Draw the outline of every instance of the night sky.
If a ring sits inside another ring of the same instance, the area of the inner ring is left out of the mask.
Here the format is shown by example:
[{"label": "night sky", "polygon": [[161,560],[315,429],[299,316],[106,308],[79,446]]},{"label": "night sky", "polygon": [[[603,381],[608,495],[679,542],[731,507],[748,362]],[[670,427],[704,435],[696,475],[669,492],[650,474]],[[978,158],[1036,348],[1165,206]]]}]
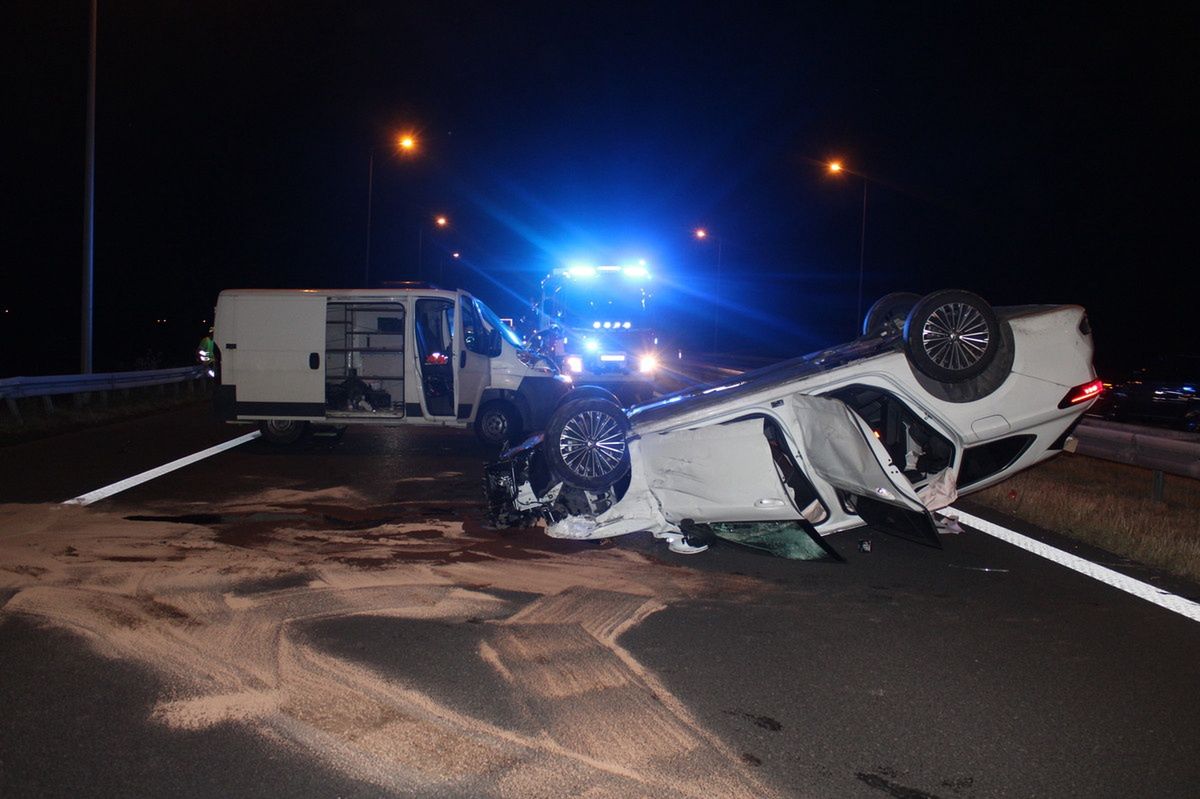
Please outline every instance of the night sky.
[{"label": "night sky", "polygon": [[[186,364],[224,287],[361,287],[366,276],[368,179],[372,157],[370,282],[423,278],[473,291],[503,315],[517,316],[544,273],[567,260],[647,257],[656,275],[656,303],[683,346],[708,343],[720,251],[720,349],[784,357],[848,339],[856,332],[863,178],[827,175],[821,164],[836,156],[867,180],[864,306],[890,290],[973,289],[996,305],[1065,302],[1087,306],[1096,332],[1098,366],[1111,375],[1156,352],[1200,350],[1193,319],[1196,303],[1197,85],[1200,24],[1185,3],[1107,10],[1098,4],[920,3],[726,4],[307,2],[99,1],[96,139],[95,371]],[[79,371],[88,2],[9,0],[0,10],[0,99],[5,141],[0,162],[0,376]],[[391,138],[414,130],[421,148],[413,158],[396,155]],[[714,233],[704,244],[691,237],[698,224]],[[451,218],[447,231],[432,226],[437,212]]]}]

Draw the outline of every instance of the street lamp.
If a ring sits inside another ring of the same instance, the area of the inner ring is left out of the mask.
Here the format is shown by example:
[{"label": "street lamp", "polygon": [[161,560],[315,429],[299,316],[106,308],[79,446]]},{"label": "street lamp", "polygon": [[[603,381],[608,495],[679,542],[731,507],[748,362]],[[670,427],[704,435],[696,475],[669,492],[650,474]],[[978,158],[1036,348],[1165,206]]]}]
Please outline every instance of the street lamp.
[{"label": "street lamp", "polygon": [[716,272],[716,278],[714,286],[714,292],[716,296],[716,300],[713,305],[713,351],[716,352],[718,341],[718,325],[720,308],[719,304],[721,297],[721,275],[723,242],[722,237],[712,235],[709,230],[703,227],[696,227],[693,232],[694,237],[701,242],[705,242],[711,238],[715,240],[717,247]]},{"label": "street lamp", "polygon": [[[417,275],[419,281],[423,274],[423,233],[426,225],[423,223],[418,226],[418,252]],[[447,216],[443,214],[438,214],[433,217],[433,221],[438,229],[446,229],[449,224],[449,220]]]},{"label": "street lamp", "polygon": [[867,216],[868,188],[869,181],[865,175],[847,169],[840,160],[828,161],[827,168],[829,173],[834,175],[849,174],[856,176],[862,181],[863,192],[862,197],[862,207],[860,233],[860,249],[857,300],[855,323],[856,329],[862,318],[865,246],[865,235]]},{"label": "street lamp", "polygon": [[[375,154],[376,147],[372,146],[369,153],[368,186],[366,225],[366,238],[364,264],[364,288],[369,288],[371,245],[371,233],[373,194],[373,178]],[[404,155],[414,155],[417,149],[418,141],[412,133],[401,133],[394,136],[394,149],[397,154]]]}]

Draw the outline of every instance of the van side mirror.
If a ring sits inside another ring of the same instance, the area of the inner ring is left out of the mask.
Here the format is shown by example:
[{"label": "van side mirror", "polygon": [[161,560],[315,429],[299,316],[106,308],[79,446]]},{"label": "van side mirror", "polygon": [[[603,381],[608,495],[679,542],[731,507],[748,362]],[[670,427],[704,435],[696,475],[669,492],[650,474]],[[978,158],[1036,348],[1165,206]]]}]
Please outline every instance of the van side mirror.
[{"label": "van side mirror", "polygon": [[502,351],[502,340],[500,331],[497,329],[490,330],[488,353],[489,357],[494,357],[500,355]]}]

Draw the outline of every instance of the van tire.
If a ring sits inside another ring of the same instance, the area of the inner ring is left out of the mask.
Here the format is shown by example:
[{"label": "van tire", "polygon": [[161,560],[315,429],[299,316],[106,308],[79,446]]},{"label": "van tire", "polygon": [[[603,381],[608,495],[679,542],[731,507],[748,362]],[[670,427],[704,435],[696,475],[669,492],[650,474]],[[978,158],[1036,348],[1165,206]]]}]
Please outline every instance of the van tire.
[{"label": "van tire", "polygon": [[259,422],[259,428],[264,439],[269,442],[276,445],[286,445],[293,444],[301,438],[308,426],[308,422],[295,420],[283,420],[273,419]]},{"label": "van tire", "polygon": [[474,430],[480,441],[491,446],[502,446],[508,443],[515,443],[521,433],[521,418],[516,406],[505,400],[494,400],[486,403],[480,408],[474,423]]},{"label": "van tire", "polygon": [[547,461],[552,471],[566,483],[575,487],[594,492],[608,490],[630,471],[630,458],[626,438],[630,428],[628,418],[620,406],[606,399],[582,398],[564,404],[555,411],[548,421],[542,446]]}]

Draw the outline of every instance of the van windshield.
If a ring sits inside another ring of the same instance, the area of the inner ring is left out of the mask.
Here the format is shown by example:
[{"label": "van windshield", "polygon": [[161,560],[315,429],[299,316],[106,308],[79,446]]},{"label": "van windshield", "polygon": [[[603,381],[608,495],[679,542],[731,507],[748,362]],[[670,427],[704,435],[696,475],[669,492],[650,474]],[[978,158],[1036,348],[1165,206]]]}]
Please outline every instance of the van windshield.
[{"label": "van windshield", "polygon": [[523,342],[518,334],[506,324],[485,304],[477,299],[473,298],[479,312],[488,326],[493,329],[499,330],[502,336],[512,345],[519,348],[524,348]]}]

